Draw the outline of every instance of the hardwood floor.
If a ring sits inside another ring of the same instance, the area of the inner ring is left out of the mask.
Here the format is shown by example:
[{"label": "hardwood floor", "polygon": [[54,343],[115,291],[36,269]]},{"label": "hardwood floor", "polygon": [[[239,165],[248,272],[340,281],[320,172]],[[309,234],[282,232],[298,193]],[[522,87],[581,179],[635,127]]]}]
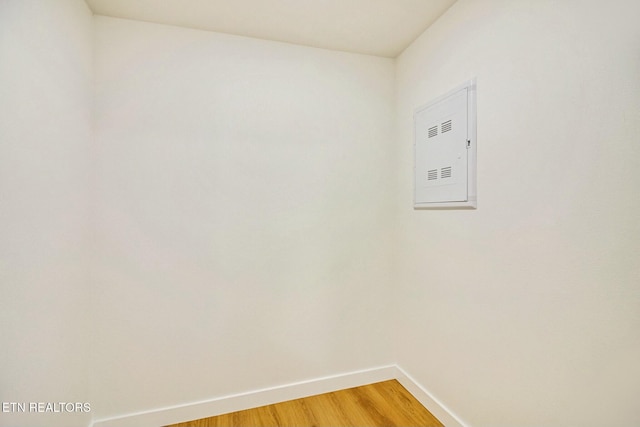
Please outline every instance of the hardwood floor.
[{"label": "hardwood floor", "polygon": [[417,426],[428,427],[443,427],[443,425],[404,388],[395,379],[368,385],[280,403],[172,425],[167,427],[319,427],[327,426],[338,427],[356,426],[367,427]]}]

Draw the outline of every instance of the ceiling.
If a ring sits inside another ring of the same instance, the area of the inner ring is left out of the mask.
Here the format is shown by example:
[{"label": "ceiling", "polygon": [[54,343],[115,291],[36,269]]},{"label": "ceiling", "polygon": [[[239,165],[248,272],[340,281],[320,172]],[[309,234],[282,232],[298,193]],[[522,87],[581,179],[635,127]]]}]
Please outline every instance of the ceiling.
[{"label": "ceiling", "polygon": [[85,0],[95,14],[193,28],[343,51],[395,58],[457,0]]}]

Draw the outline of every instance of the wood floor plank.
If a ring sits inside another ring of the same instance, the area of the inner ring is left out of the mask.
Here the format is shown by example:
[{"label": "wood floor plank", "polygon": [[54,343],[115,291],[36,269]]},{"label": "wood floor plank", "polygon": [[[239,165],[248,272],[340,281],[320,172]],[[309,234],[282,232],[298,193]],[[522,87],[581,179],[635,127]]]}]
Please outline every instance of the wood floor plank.
[{"label": "wood floor plank", "polygon": [[166,427],[322,427],[326,426],[337,427],[399,427],[404,426],[445,427],[403,387],[395,379],[360,387],[352,388],[255,408],[172,425]]}]

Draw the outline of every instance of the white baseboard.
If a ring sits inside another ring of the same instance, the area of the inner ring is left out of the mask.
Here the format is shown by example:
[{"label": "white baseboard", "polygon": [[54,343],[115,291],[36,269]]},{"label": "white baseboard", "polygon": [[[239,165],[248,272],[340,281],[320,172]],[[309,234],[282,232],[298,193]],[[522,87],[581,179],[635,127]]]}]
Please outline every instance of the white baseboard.
[{"label": "white baseboard", "polygon": [[440,421],[447,427],[472,427],[465,422],[418,382],[400,367],[396,365],[396,378],[400,384],[404,387],[424,406]]},{"label": "white baseboard", "polygon": [[396,365],[385,366],[362,370],[293,383],[200,401],[109,418],[94,420],[90,427],[156,427],[228,413],[344,389],[392,379],[396,379],[422,404],[447,427],[470,427],[402,369]]},{"label": "white baseboard", "polygon": [[228,413],[290,400],[364,385],[396,378],[396,365],[390,365],[369,369],[356,371],[304,381],[206,400],[125,415],[116,417],[94,420],[91,427],[156,427]]}]

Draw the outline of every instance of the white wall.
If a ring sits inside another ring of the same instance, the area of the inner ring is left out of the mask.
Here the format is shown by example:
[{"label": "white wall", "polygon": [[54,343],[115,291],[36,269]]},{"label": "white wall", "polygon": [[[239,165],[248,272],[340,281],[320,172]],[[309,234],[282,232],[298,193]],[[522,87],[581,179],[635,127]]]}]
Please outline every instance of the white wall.
[{"label": "white wall", "polygon": [[[88,402],[88,386],[86,364],[86,324],[87,280],[86,245],[88,161],[87,154],[90,142],[92,15],[83,0],[0,0],[0,301],[0,402]],[[1,426],[85,426],[90,415],[50,415],[2,413],[0,419]]]},{"label": "white wall", "polygon": [[389,339],[389,304],[393,174],[394,62],[390,60],[105,17],[95,17],[96,126],[96,245],[93,304],[96,318],[92,347],[95,417],[100,418],[381,365],[393,362]]},{"label": "white wall", "polygon": [[[474,426],[637,425],[640,421],[635,401],[640,392],[640,270],[635,259],[640,252],[637,197],[640,120],[640,32],[633,20],[640,13],[638,2],[460,0],[397,60],[397,111],[394,107],[394,61],[97,16],[93,35],[90,13],[81,0],[0,1],[0,266],[2,345],[0,353],[0,401],[86,401],[87,345],[91,347],[92,416],[99,418],[396,362]],[[412,110],[472,76],[478,77],[479,207],[477,211],[412,211]],[[87,417],[1,415],[0,426],[86,426]],[[95,147],[90,159],[91,117],[91,37],[96,36]],[[91,279],[87,282],[86,257],[92,246]],[[93,227],[91,247],[86,240],[89,218]],[[394,293],[400,310],[390,313]],[[94,317],[86,315],[88,297]],[[391,133],[396,113],[398,134]]]},{"label": "white wall", "polygon": [[[640,394],[640,263],[639,186],[640,130],[640,4],[636,1],[460,0],[399,57],[397,67],[398,99],[399,243],[397,288],[399,294],[398,363],[473,426],[627,426],[640,424],[637,398]],[[478,76],[478,181],[479,207],[477,211],[413,211],[412,206],[412,110],[473,76]]]}]

